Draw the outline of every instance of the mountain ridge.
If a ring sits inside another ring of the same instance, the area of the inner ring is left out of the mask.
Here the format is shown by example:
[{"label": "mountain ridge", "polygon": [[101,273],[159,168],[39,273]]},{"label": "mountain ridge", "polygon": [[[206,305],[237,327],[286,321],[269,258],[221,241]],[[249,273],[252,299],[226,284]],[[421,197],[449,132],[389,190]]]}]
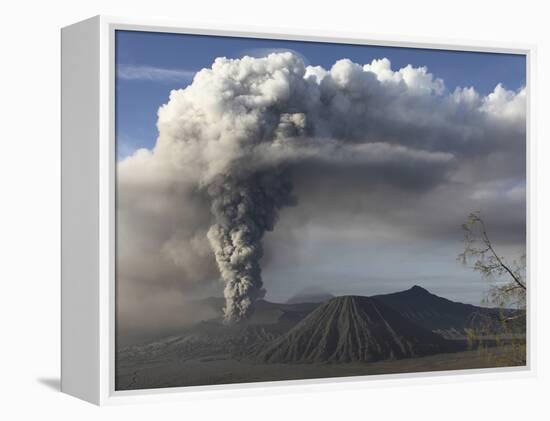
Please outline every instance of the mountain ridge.
[{"label": "mountain ridge", "polygon": [[[503,313],[509,315],[521,313],[519,310],[482,307],[450,300],[432,293],[426,289],[417,285],[415,285],[409,289],[388,294],[379,294],[371,297],[381,301],[411,321],[427,329],[441,333],[445,336],[452,337],[467,335],[467,330],[472,329],[480,331],[489,331],[502,328],[501,317]],[[522,329],[521,320],[514,329]]]},{"label": "mountain ridge", "polygon": [[331,362],[374,361],[382,359],[395,359],[432,354],[451,350],[452,346],[442,337],[407,320],[380,301],[368,297],[347,295],[333,298],[315,309],[288,332],[270,343],[256,357],[265,362]]}]

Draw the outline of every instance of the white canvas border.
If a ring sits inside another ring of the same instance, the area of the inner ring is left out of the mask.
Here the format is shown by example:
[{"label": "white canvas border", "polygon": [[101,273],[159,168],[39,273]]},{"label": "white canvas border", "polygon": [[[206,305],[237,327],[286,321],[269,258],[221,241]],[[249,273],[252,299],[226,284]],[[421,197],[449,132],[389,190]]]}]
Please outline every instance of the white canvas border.
[{"label": "white canvas border", "polygon": [[[530,228],[536,219],[535,209],[534,182],[535,146],[532,137],[534,114],[532,108],[535,82],[533,61],[537,52],[534,45],[471,41],[465,42],[456,40],[409,37],[380,36],[369,34],[320,31],[307,31],[299,29],[261,28],[250,26],[234,25],[188,24],[166,20],[124,18],[100,16],[100,123],[99,170],[99,270],[100,327],[99,331],[100,383],[100,404],[111,404],[166,401],[188,399],[209,399],[215,397],[240,397],[266,394],[282,394],[355,388],[410,386],[417,384],[439,384],[458,382],[533,377],[536,373],[536,338],[532,335],[536,325],[536,309],[533,297],[536,293],[536,285],[532,277],[536,256],[534,247],[536,232]],[[527,260],[529,288],[527,298],[528,324],[527,338],[528,362],[527,367],[462,370],[458,371],[410,373],[270,382],[170,388],[133,391],[114,391],[115,299],[115,170],[114,93],[114,30],[129,30],[292,40],[450,50],[525,54],[527,59]]]}]

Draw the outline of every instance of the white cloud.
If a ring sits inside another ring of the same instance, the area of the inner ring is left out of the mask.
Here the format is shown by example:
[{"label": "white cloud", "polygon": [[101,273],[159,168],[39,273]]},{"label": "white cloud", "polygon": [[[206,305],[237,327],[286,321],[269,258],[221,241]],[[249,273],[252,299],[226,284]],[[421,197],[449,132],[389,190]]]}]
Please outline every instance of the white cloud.
[{"label": "white cloud", "polygon": [[168,69],[149,66],[119,65],[117,68],[117,76],[124,80],[140,80],[149,81],[172,82],[188,82],[192,80],[196,72],[194,71],[178,69]]},{"label": "white cloud", "polygon": [[315,82],[319,84],[322,80],[328,73],[327,69],[326,71],[322,66],[307,66],[304,78],[307,79],[311,77],[313,78]]},{"label": "white cloud", "polygon": [[288,48],[249,48],[242,51],[239,55],[240,57],[248,56],[256,58],[265,58],[271,54],[290,53],[295,56],[300,58],[300,59],[306,66],[309,62],[307,57],[295,50]]},{"label": "white cloud", "polygon": [[415,68],[409,64],[395,72],[391,68],[391,62],[386,58],[372,60],[374,61],[363,66],[364,71],[373,72],[380,82],[389,83],[397,85],[403,82],[411,92],[415,92],[427,94],[443,94],[445,90],[445,86],[443,80],[439,78],[435,78],[431,73],[429,73],[427,67],[421,67]]},{"label": "white cloud", "polygon": [[502,84],[499,83],[490,94],[483,99],[483,104],[482,109],[488,113],[503,119],[518,119],[525,120],[526,102],[526,89],[523,88],[516,92],[504,88]]}]

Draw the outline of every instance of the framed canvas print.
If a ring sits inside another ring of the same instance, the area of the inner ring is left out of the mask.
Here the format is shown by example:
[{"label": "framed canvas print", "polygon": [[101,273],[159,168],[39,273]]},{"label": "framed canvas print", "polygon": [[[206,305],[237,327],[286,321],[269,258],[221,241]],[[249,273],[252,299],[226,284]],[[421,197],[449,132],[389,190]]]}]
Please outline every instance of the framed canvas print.
[{"label": "framed canvas print", "polygon": [[193,28],[98,17],[62,29],[62,391],[96,403],[141,399],[159,395],[183,396],[190,391],[236,390],[257,385],[292,387],[318,383],[442,375],[509,373],[530,371],[528,229],[529,47],[441,44],[340,35],[244,31],[238,28]]}]

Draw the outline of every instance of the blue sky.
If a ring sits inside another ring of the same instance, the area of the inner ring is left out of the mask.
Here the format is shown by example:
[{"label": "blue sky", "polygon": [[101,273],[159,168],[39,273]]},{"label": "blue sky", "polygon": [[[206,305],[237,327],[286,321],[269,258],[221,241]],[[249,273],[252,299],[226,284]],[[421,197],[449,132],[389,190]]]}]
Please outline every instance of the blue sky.
[{"label": "blue sky", "polygon": [[447,88],[452,91],[456,86],[468,87],[472,86],[479,92],[486,95],[500,82],[508,89],[515,90],[525,85],[526,65],[525,56],[521,55],[480,53],[357,45],[226,37],[222,37],[130,31],[116,31],[116,123],[118,158],[123,158],[139,148],[152,148],[157,138],[156,121],[158,107],[167,102],[169,93],[173,89],[183,88],[190,83],[195,72],[205,67],[210,67],[216,57],[238,58],[244,55],[259,56],[265,55],[266,51],[275,49],[292,50],[300,54],[308,64],[322,66],[328,69],[337,59],[346,58],[361,64],[370,63],[373,59],[385,57],[391,60],[394,70],[410,64],[414,66],[427,66],[431,73],[444,80]]}]

